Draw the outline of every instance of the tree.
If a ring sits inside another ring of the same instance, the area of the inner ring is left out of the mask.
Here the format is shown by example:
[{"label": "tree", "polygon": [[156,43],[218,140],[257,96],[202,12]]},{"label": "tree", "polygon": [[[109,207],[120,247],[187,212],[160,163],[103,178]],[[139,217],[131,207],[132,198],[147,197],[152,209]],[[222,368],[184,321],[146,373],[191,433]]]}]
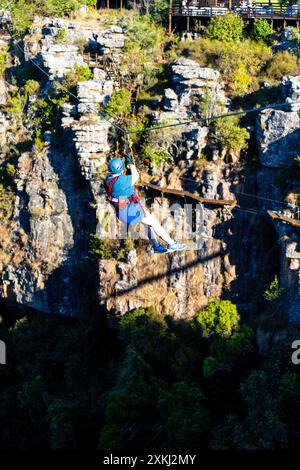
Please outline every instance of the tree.
[{"label": "tree", "polygon": [[167,24],[167,22],[169,11],[169,1],[165,0],[154,0],[150,7],[150,10],[151,16],[155,22],[155,23],[162,24]]},{"label": "tree", "polygon": [[28,30],[31,25],[33,20],[36,15],[45,16],[61,16],[68,15],[73,11],[77,10],[81,5],[88,4],[86,5],[94,4],[94,0],[29,0],[31,1],[23,0],[14,0],[8,1],[4,0],[0,0],[0,8],[2,8],[9,11],[11,15],[14,31],[14,36],[18,38],[22,37]]},{"label": "tree", "polygon": [[215,39],[228,42],[241,40],[243,36],[244,25],[244,21],[239,15],[232,13],[228,13],[223,16],[217,16],[211,19],[211,20],[205,31],[205,37],[211,39]]},{"label": "tree", "polygon": [[236,306],[231,302],[227,300],[214,300],[209,303],[207,307],[201,311],[199,313],[196,318],[196,322],[202,327],[203,336],[209,336],[214,333],[225,337],[229,337],[232,333],[238,329],[238,323],[240,319]]},{"label": "tree", "polygon": [[211,377],[219,370],[227,371],[234,370],[238,370],[244,366],[247,361],[249,355],[253,349],[253,329],[247,325],[243,325],[239,330],[234,332],[231,336],[227,337],[221,336],[215,336],[210,346],[210,355],[202,363],[203,371],[205,377]]},{"label": "tree", "polygon": [[213,433],[213,438],[210,445],[214,449],[227,449],[234,448],[242,450],[270,450],[286,448],[287,444],[287,431],[286,426],[282,423],[280,398],[278,391],[268,379],[264,371],[255,371],[251,373],[246,382],[241,385],[240,390],[246,415],[244,419],[240,421],[235,415],[228,415],[222,425],[216,427]]},{"label": "tree", "polygon": [[174,448],[178,450],[199,449],[204,435],[209,426],[210,420],[209,415],[203,403],[204,398],[199,388],[191,386],[184,382],[179,382],[173,384],[169,390],[161,390],[158,401],[158,408],[164,420],[168,435],[170,448]]},{"label": "tree", "polygon": [[267,40],[269,37],[273,32],[273,30],[271,24],[265,19],[256,19],[255,18],[253,27],[252,36],[255,40]]}]

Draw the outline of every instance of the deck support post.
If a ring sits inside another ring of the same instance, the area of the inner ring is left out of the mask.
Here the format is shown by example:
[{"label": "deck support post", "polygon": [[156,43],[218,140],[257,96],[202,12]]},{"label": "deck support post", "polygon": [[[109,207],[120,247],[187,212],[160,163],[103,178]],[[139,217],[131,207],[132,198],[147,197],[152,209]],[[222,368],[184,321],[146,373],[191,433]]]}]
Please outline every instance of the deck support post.
[{"label": "deck support post", "polygon": [[187,16],[187,32],[189,32],[190,28],[190,18],[191,17]]},{"label": "deck support post", "polygon": [[168,31],[170,35],[172,31],[172,8],[173,4],[172,0],[170,0],[169,3],[169,14],[168,27]]}]

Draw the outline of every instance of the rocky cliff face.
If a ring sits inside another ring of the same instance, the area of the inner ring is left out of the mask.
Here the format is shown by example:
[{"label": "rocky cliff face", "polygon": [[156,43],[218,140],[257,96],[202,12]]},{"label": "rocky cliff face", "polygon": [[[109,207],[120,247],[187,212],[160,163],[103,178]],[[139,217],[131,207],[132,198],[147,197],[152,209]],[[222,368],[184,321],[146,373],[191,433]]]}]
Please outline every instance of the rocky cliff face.
[{"label": "rocky cliff face", "polygon": [[[300,77],[288,77],[283,77],[281,86],[282,98],[286,100],[286,107],[281,110],[276,109],[264,111],[257,120],[257,138],[260,154],[260,160],[262,167],[257,173],[258,189],[258,195],[263,198],[260,202],[261,207],[275,210],[278,214],[292,219],[299,218],[297,206],[297,195],[300,185],[296,182],[289,186],[289,191],[281,182],[289,176],[281,172],[295,172],[295,158],[300,154],[299,133],[299,117]],[[289,223],[277,219],[273,222],[277,232],[280,254],[279,259],[281,285],[285,291],[288,313],[291,321],[299,321],[299,257],[298,248],[299,229]],[[287,191],[289,195],[285,198]]]},{"label": "rocky cliff face", "polygon": [[[262,225],[258,224],[256,214],[204,205],[199,246],[195,249],[165,256],[151,255],[146,243],[138,243],[122,261],[113,259],[94,261],[88,256],[89,234],[105,229],[109,215],[109,208],[104,198],[103,176],[107,170],[106,163],[111,154],[112,130],[110,124],[97,111],[99,104],[105,104],[116,87],[116,83],[101,68],[93,67],[93,79],[77,83],[77,100],[62,105],[60,123],[62,135],[58,137],[48,132],[45,147],[42,151],[23,152],[19,158],[17,170],[17,188],[12,217],[2,238],[2,249],[7,255],[1,265],[1,295],[4,302],[47,312],[75,316],[83,316],[96,306],[105,307],[111,319],[130,310],[155,304],[160,311],[168,313],[178,319],[190,318],[213,297],[228,296],[246,310],[251,305],[252,295],[258,279],[263,279],[268,271],[266,253],[276,243],[275,232],[267,222],[267,229],[272,231],[271,239],[262,244]],[[262,167],[258,170],[241,170],[236,162],[226,163],[221,152],[207,143],[208,126],[196,124],[183,128],[171,138],[170,149],[173,160],[166,163],[160,172],[152,171],[152,180],[161,185],[198,192],[207,198],[242,200],[236,191],[252,191],[257,186],[258,195],[279,198],[272,170],[292,163],[298,140],[299,115],[297,111],[274,111],[263,112],[258,121],[257,135]],[[25,39],[25,60],[34,59],[50,76],[45,89],[77,66],[86,64],[86,58],[78,44],[91,44],[103,52],[113,54],[118,64],[126,35],[123,25],[83,25],[79,23],[43,19],[35,22],[32,34]],[[193,61],[182,58],[173,63],[170,86],[164,90],[161,102],[152,113],[153,123],[176,122],[191,118],[208,117],[217,112],[224,112],[230,103],[227,99],[218,72],[208,68],[203,68]],[[295,307],[299,299],[299,264],[296,235],[292,234],[290,242],[281,243],[281,280],[290,292],[291,318],[296,319]],[[0,138],[3,145],[7,139],[7,131],[11,126],[8,114],[0,113]],[[147,192],[143,195],[156,205],[162,206],[160,194]],[[188,201],[179,198],[164,199],[167,209],[175,202],[181,207]],[[68,45],[55,43],[61,29],[66,30]],[[277,225],[278,238],[282,238],[285,228]],[[205,164],[200,164],[203,151],[207,156]],[[271,187],[271,193],[263,183],[267,178]],[[256,203],[255,209],[266,209],[265,205]],[[288,84],[285,88],[294,90],[296,86]],[[18,245],[18,256],[13,252]]]}]

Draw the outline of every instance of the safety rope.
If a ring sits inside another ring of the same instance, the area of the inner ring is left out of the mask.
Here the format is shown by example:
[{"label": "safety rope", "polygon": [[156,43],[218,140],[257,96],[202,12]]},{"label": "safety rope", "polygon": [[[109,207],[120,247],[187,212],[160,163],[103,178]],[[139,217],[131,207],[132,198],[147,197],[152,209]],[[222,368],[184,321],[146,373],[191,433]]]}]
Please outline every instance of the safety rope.
[{"label": "safety rope", "polygon": [[125,157],[127,157],[129,161],[132,161],[134,165],[135,164],[134,157],[131,151],[130,152],[130,148],[129,135],[127,131],[126,131],[124,135],[125,151]]}]

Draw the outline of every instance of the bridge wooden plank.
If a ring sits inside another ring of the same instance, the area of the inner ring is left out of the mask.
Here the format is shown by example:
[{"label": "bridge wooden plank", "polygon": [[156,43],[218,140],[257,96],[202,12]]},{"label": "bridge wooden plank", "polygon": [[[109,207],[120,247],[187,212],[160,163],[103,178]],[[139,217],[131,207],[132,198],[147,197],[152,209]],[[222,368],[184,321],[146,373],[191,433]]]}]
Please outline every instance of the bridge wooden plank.
[{"label": "bridge wooden plank", "polygon": [[294,219],[291,218],[286,216],[280,215],[274,211],[268,210],[267,212],[270,217],[274,220],[280,220],[289,224],[296,227],[300,227],[300,220]]},{"label": "bridge wooden plank", "polygon": [[135,186],[143,187],[147,187],[155,190],[161,193],[168,194],[176,195],[182,197],[187,197],[195,200],[205,204],[217,206],[230,206],[232,209],[238,203],[234,200],[216,199],[211,199],[205,198],[194,193],[188,191],[175,189],[171,189],[159,186],[148,182],[143,181],[141,182],[137,182]]}]

